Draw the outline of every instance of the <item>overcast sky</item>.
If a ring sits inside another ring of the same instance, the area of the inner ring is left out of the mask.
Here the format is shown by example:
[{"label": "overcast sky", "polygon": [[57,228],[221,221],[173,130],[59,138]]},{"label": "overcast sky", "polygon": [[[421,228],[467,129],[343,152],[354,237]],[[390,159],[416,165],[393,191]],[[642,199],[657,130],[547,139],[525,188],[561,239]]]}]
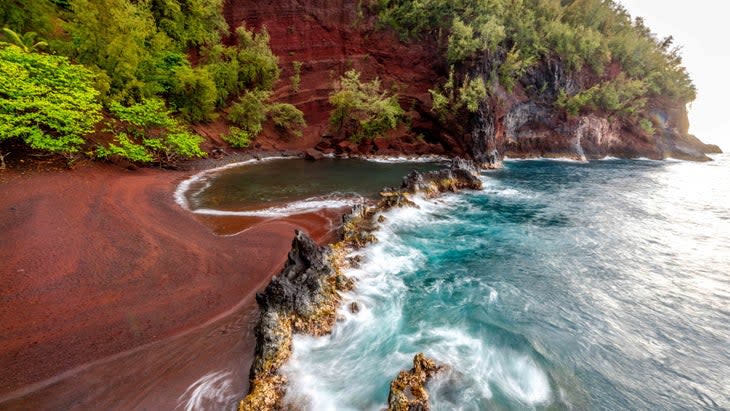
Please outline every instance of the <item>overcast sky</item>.
[{"label": "overcast sky", "polygon": [[719,144],[726,151],[730,151],[730,3],[723,0],[618,0],[634,16],[642,16],[650,28],[661,37],[673,34],[676,44],[683,46],[684,63],[698,89],[698,98],[691,106],[690,112],[691,132],[704,141]]}]

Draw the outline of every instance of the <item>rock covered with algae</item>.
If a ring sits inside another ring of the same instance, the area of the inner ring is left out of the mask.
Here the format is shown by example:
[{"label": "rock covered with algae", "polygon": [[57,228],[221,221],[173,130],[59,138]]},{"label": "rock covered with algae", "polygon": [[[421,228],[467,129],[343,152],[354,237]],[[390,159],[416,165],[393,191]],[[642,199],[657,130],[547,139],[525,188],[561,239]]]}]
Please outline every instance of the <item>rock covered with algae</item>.
[{"label": "rock covered with algae", "polygon": [[435,363],[432,359],[427,358],[423,353],[419,353],[414,357],[413,364],[413,368],[408,371],[401,371],[395,379],[391,382],[388,400],[388,411],[426,411],[430,410],[429,395],[425,386],[431,378],[443,368]]}]

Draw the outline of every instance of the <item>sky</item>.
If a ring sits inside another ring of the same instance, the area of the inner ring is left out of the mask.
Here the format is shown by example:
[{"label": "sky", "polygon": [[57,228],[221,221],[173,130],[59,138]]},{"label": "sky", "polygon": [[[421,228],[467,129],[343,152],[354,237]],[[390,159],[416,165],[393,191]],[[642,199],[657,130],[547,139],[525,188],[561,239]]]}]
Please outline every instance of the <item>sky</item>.
[{"label": "sky", "polygon": [[730,3],[723,0],[618,0],[634,17],[639,16],[643,17],[648,27],[662,38],[670,35],[674,36],[675,44],[683,47],[682,55],[684,63],[698,89],[698,98],[690,105],[690,132],[705,142],[718,144],[726,151],[730,151],[730,19]]}]

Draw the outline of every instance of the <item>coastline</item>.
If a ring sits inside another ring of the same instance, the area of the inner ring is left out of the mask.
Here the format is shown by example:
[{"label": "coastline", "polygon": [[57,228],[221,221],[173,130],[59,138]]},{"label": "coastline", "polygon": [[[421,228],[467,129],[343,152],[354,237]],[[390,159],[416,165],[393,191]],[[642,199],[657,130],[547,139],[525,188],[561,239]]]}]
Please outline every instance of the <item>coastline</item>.
[{"label": "coastline", "polygon": [[[163,367],[149,352],[165,352],[158,347],[182,341],[194,334],[214,331],[232,310],[239,316],[252,312],[255,292],[264,287],[284,262],[295,228],[303,229],[319,242],[327,242],[332,236],[332,221],[338,221],[343,210],[330,210],[282,218],[261,219],[240,235],[221,238],[173,201],[175,187],[190,175],[190,171],[138,170],[131,172],[107,165],[89,164],[67,172],[3,172],[0,227],[5,234],[0,240],[0,258],[3,262],[1,284],[0,327],[5,331],[0,338],[0,361],[4,366],[0,376],[0,409],[47,408],[80,409],[95,402],[85,402],[83,390],[85,381],[92,385],[96,375],[126,374],[123,365],[131,368],[124,381],[145,382],[171,390],[167,395],[157,391],[154,396],[177,401],[177,396],[189,386],[179,381],[195,382],[195,375],[175,375],[173,384],[153,380],[152,364],[144,367],[132,363],[143,357]],[[105,390],[109,404],[131,408],[155,399],[144,398],[142,392]],[[238,361],[250,361],[254,342],[244,331],[236,350]],[[185,360],[184,368],[195,373],[194,364],[207,364],[211,359],[201,355]],[[212,161],[189,165],[194,168],[210,166]],[[157,406],[173,407],[177,404],[152,402]]]},{"label": "coastline", "polygon": [[[454,157],[450,166],[437,171],[423,172],[413,171],[404,177],[399,188],[384,188],[376,205],[355,207],[344,219],[338,241],[328,246],[319,246],[304,233],[297,231],[286,264],[283,269],[256,298],[261,313],[256,328],[256,352],[249,376],[250,383],[248,393],[238,406],[238,410],[279,410],[299,407],[286,401],[288,380],[280,371],[292,355],[294,334],[321,336],[331,333],[337,321],[337,312],[342,302],[342,293],[357,287],[355,281],[345,274],[348,269],[359,264],[352,254],[377,240],[374,234],[384,220],[382,213],[395,208],[417,207],[411,196],[420,195],[431,199],[447,192],[482,189],[483,185],[479,178],[480,170],[472,161]],[[412,409],[428,409],[428,395],[423,385],[439,368],[429,359],[429,372],[414,372],[419,376],[414,378],[398,375],[403,381],[391,384],[391,395],[396,395],[389,405],[389,410]],[[411,400],[403,393],[405,380],[412,380],[414,390],[421,393]],[[414,369],[420,369],[420,361],[418,354],[414,360]]]},{"label": "coastline", "polygon": [[[173,192],[196,172],[213,172],[209,167],[230,167],[246,161],[265,159],[264,155],[245,153],[234,156],[185,164],[185,171],[146,169],[127,171],[114,166],[91,163],[70,171],[23,173],[11,171],[0,174],[0,227],[7,235],[0,239],[3,277],[0,312],[0,327],[10,331],[0,338],[0,363],[6,366],[0,375],[0,409],[82,409],[94,404],[130,408],[173,408],[179,404],[178,395],[197,381],[202,369],[213,364],[229,368],[228,381],[237,381],[234,391],[247,392],[247,373],[253,359],[254,328],[258,311],[254,302],[255,291],[263,289],[283,265],[296,227],[305,229],[319,244],[332,243],[344,209],[256,220],[245,231],[231,237],[217,236],[195,216],[175,203]],[[163,269],[169,261],[182,272],[173,273]],[[384,161],[410,161],[414,159],[388,158]],[[149,384],[140,392],[138,383]],[[155,372],[153,364],[164,370]],[[285,157],[300,157],[289,152]],[[265,237],[269,245],[259,243]],[[217,335],[213,341],[205,335]]]}]

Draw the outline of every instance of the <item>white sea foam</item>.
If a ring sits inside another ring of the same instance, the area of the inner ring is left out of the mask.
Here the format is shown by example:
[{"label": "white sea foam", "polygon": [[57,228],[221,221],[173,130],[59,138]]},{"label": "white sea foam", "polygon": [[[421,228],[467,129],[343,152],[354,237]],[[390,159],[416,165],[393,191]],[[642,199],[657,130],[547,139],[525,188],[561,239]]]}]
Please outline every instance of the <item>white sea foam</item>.
[{"label": "white sea foam", "polygon": [[[408,367],[416,352],[424,352],[439,362],[450,366],[450,371],[435,381],[431,391],[435,410],[478,409],[479,401],[492,398],[491,387],[496,387],[505,395],[530,408],[549,402],[552,396],[548,377],[529,356],[505,348],[492,346],[456,326],[404,332],[405,308],[408,289],[402,278],[417,273],[427,262],[422,252],[404,242],[400,231],[453,222],[449,211],[465,202],[462,196],[446,195],[431,201],[416,195],[413,200],[418,207],[397,208],[383,213],[385,220],[376,234],[379,241],[360,251],[363,258],[361,265],[348,271],[347,275],[356,280],[356,289],[343,295],[343,304],[338,313],[339,319],[332,334],[324,337],[295,336],[292,359],[281,369],[289,380],[286,400],[310,410],[381,410],[384,404],[373,400],[387,392],[387,384],[402,369]],[[477,281],[479,287],[485,289],[489,304],[498,304],[498,291]],[[449,386],[459,392],[457,399],[448,398]],[[349,307],[353,302],[358,308],[354,314]],[[449,284],[433,284],[432,290]],[[474,281],[466,278],[459,278],[455,281]]]},{"label": "white sea foam", "polygon": [[451,159],[447,156],[433,155],[424,155],[422,156],[415,156],[411,157],[405,156],[357,156],[354,158],[359,158],[368,161],[380,163],[420,163],[439,162],[448,161]]},{"label": "white sea foam", "polygon": [[[419,340],[428,341],[426,354],[450,366],[445,375],[439,376],[432,385],[431,392],[435,410],[464,410],[478,409],[479,398],[487,400],[493,398],[492,386],[496,387],[510,398],[529,407],[547,404],[552,398],[549,380],[544,371],[528,356],[506,348],[491,346],[483,341],[468,334],[464,330],[448,327],[441,327],[414,335],[414,345],[422,345]],[[457,388],[461,392],[455,399],[446,393]]]},{"label": "white sea foam", "polygon": [[584,164],[589,162],[588,160],[571,158],[567,157],[543,157],[521,158],[512,158],[506,157],[502,160],[505,162],[513,162],[536,161],[540,161],[563,162]]},{"label": "white sea foam", "polygon": [[283,217],[307,213],[324,209],[332,209],[352,206],[363,203],[366,200],[362,197],[353,195],[345,197],[328,196],[324,197],[313,197],[308,199],[297,201],[280,206],[271,207],[259,210],[245,210],[241,211],[229,210],[205,209],[198,209],[192,210],[193,213],[201,215],[220,216],[255,217]]},{"label": "white sea foam", "polygon": [[188,388],[178,399],[178,407],[188,411],[197,411],[211,409],[226,409],[235,403],[239,394],[232,389],[232,372],[226,370],[220,371],[212,372],[202,377]]}]

